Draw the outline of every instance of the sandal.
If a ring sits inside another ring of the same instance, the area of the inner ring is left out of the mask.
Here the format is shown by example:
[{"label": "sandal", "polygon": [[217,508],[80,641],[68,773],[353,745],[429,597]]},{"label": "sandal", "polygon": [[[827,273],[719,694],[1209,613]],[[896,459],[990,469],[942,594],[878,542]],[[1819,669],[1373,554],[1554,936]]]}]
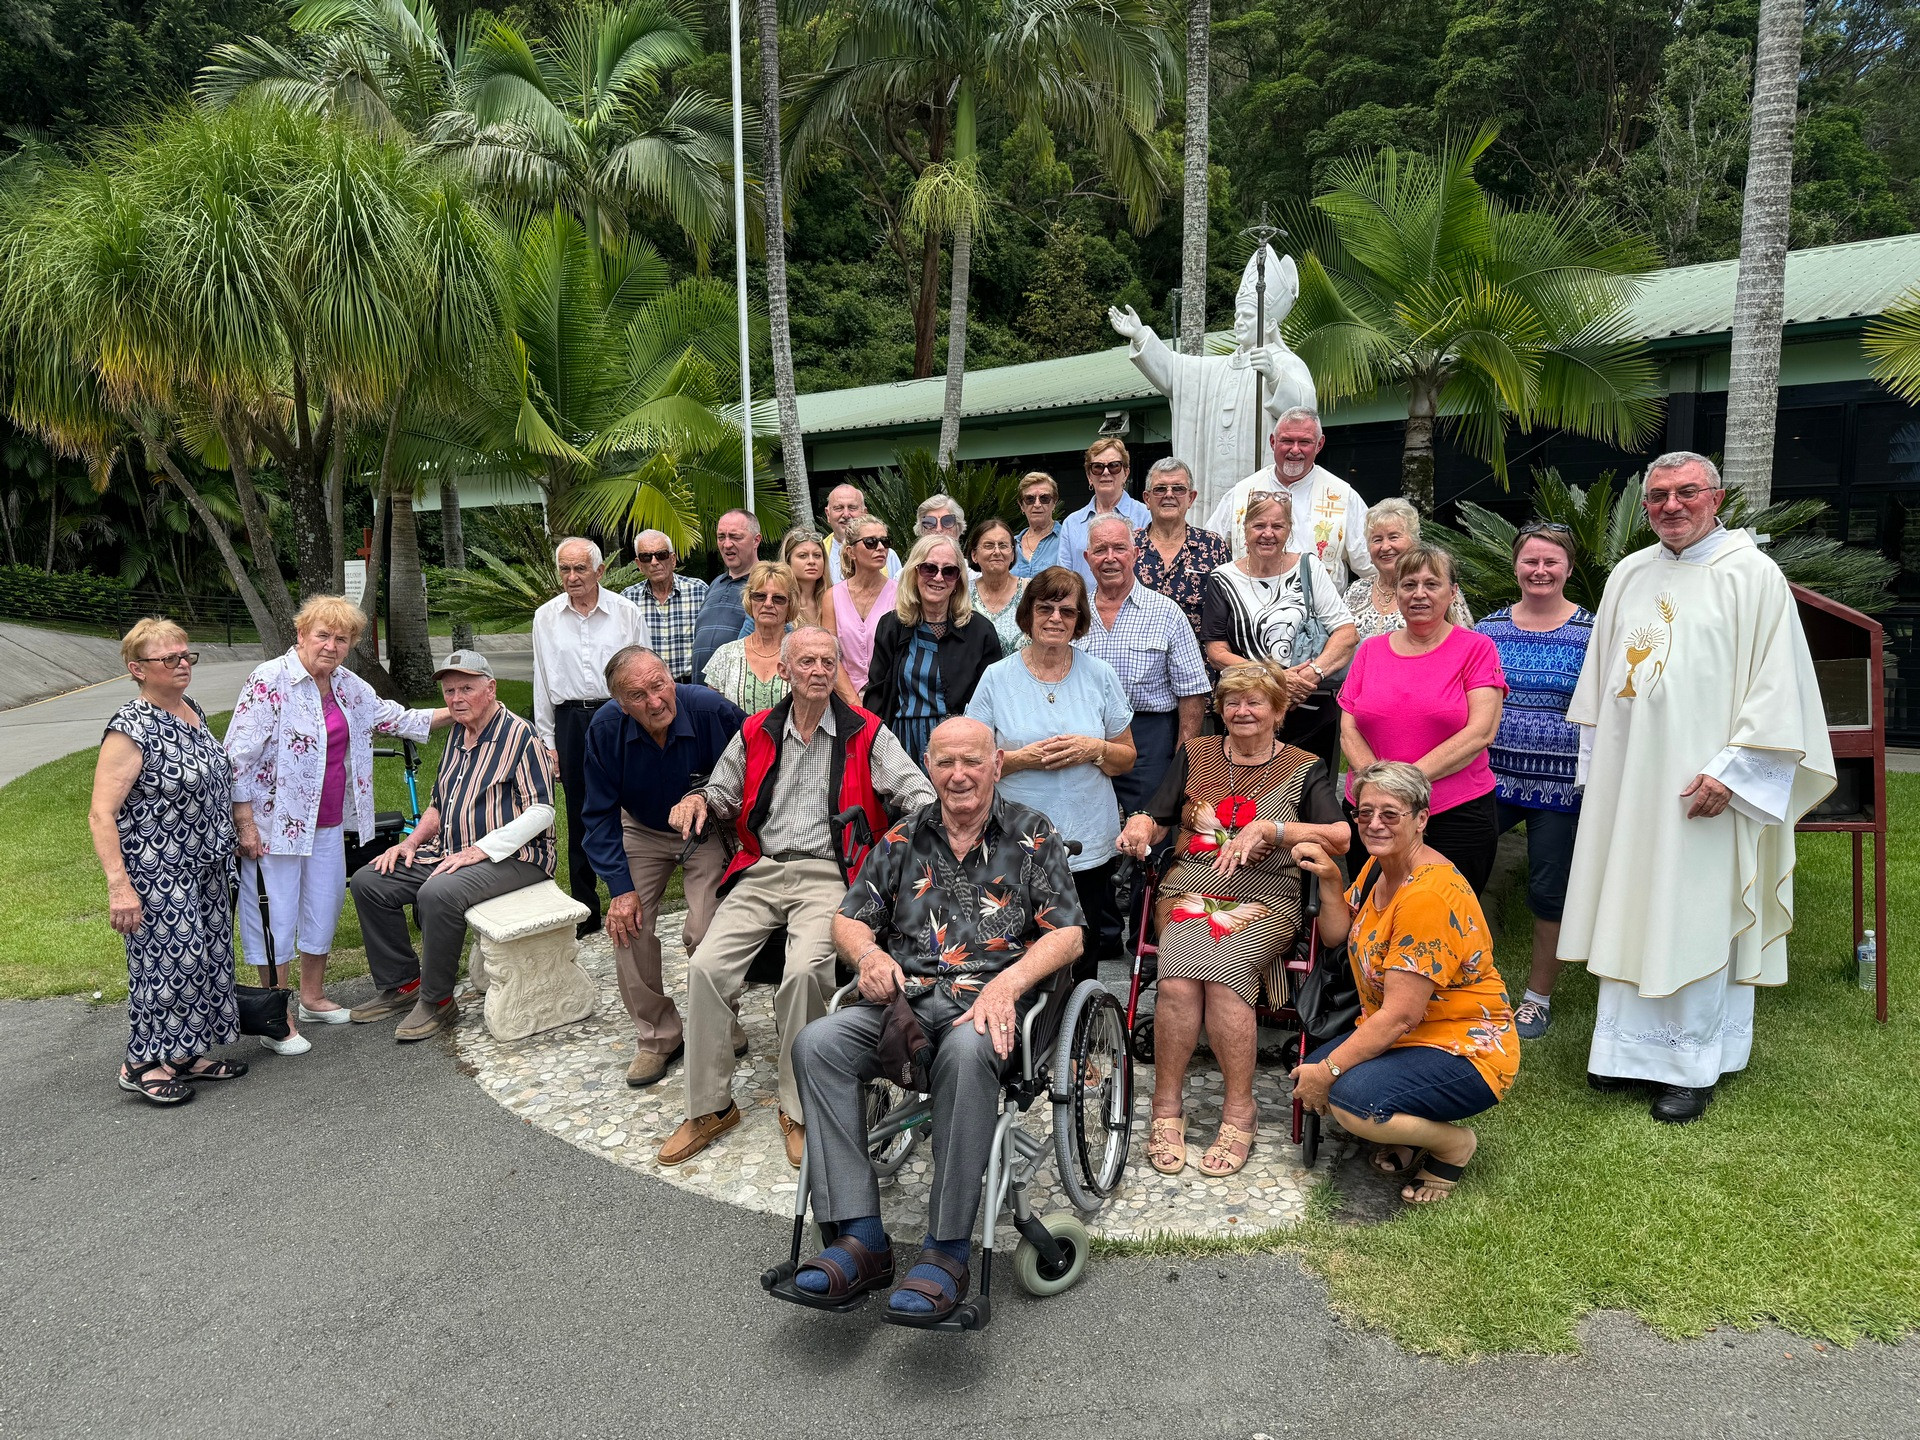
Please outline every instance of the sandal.
[{"label": "sandal", "polygon": [[[1428,1157],[1408,1185],[1402,1188],[1401,1197],[1407,1204],[1422,1205],[1439,1203],[1450,1196],[1464,1172],[1465,1166],[1450,1164]],[[1429,1199],[1417,1198],[1420,1189],[1429,1189],[1438,1192]]]},{"label": "sandal", "polygon": [[[1406,1146],[1380,1145],[1370,1157],[1368,1163],[1375,1172],[1387,1177],[1396,1178],[1416,1174],[1421,1166],[1429,1157],[1429,1151],[1420,1147]],[[1403,1149],[1411,1151],[1410,1155],[1403,1157],[1399,1152]]]},{"label": "sandal", "polygon": [[183,1069],[179,1062],[174,1062],[176,1075],[185,1080],[196,1083],[203,1081],[214,1082],[236,1079],[245,1075],[249,1068],[246,1063],[212,1059],[205,1055],[187,1062]]},{"label": "sandal", "polygon": [[944,1319],[953,1312],[967,1295],[970,1281],[970,1266],[965,1261],[957,1261],[940,1251],[928,1247],[919,1253],[912,1268],[928,1265],[942,1270],[955,1280],[956,1292],[951,1298],[937,1281],[909,1276],[900,1285],[895,1293],[912,1293],[925,1297],[933,1308],[929,1311],[907,1311],[889,1306],[890,1317],[914,1325],[931,1325]]},{"label": "sandal", "polygon": [[[194,1098],[195,1093],[191,1086],[172,1073],[170,1061],[158,1060],[138,1065],[126,1064],[118,1074],[118,1086],[124,1091],[140,1095],[151,1104],[164,1107],[185,1104]],[[153,1072],[165,1070],[169,1073],[159,1076]]]},{"label": "sandal", "polygon": [[[848,1301],[892,1283],[895,1271],[891,1245],[878,1253],[871,1251],[860,1241],[850,1236],[839,1236],[818,1255],[802,1264],[795,1274],[816,1271],[827,1276],[828,1286],[824,1292],[808,1291],[802,1292],[811,1300]],[[833,1254],[836,1249],[853,1261],[852,1272]]]},{"label": "sandal", "polygon": [[1184,1141],[1186,1116],[1156,1117],[1151,1119],[1146,1154],[1153,1169],[1164,1175],[1174,1175],[1183,1171],[1187,1163],[1187,1153]]},{"label": "sandal", "polygon": [[1223,1178],[1239,1173],[1247,1162],[1256,1137],[1253,1131],[1246,1130],[1223,1121],[1214,1142],[1204,1154],[1199,1163],[1200,1172],[1214,1178]]}]

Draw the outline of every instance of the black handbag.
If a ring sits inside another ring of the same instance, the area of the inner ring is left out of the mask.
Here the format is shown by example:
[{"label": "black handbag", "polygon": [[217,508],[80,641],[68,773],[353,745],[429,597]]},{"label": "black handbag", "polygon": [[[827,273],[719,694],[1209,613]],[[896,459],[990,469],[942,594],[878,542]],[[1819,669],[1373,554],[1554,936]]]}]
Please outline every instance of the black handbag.
[{"label": "black handbag", "polygon": [[[288,1012],[291,997],[290,990],[279,985],[279,981],[263,870],[256,865],[256,879],[267,965],[268,986],[262,987],[236,982],[234,987],[241,1034],[284,1040],[292,1033]],[[238,906],[238,888],[235,884],[235,902]]]},{"label": "black handbag", "polygon": [[[1361,1014],[1361,1006],[1345,943],[1335,946],[1320,946],[1312,969],[1301,980],[1294,994],[1294,1007],[1306,1035],[1322,1042],[1344,1034],[1356,1027]],[[1377,865],[1369,877],[1363,900],[1377,882],[1379,873]]]}]

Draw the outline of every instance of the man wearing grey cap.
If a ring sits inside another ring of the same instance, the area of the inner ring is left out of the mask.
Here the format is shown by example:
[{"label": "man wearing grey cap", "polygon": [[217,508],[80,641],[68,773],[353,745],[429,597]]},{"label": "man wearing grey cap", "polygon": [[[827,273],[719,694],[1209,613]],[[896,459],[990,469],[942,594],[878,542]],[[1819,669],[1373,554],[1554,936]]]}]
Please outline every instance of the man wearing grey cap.
[{"label": "man wearing grey cap", "polygon": [[[452,992],[465,940],[465,912],[476,903],[553,878],[556,859],[552,787],[545,757],[531,724],[499,703],[490,663],[476,651],[456,650],[434,673],[457,728],[449,739],[428,806],[411,835],[356,872],[350,885],[378,995],[350,1013],[354,1022],[368,1022],[408,1011],[395,1036],[403,1044],[428,1038],[456,1018]],[[409,936],[406,908],[414,905],[422,934],[424,958],[415,952]]]}]

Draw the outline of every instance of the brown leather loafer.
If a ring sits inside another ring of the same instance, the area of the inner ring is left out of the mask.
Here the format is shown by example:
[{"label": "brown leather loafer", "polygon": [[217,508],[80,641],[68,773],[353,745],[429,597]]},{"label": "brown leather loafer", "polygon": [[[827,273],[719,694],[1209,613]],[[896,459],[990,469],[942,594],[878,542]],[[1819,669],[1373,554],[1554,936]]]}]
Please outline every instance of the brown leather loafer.
[{"label": "brown leather loafer", "polygon": [[656,1158],[663,1166],[675,1166],[688,1160],[700,1153],[722,1134],[738,1125],[742,1117],[737,1104],[731,1102],[724,1111],[687,1118],[661,1147]]},{"label": "brown leather loafer", "polygon": [[684,1053],[684,1044],[665,1054],[643,1051],[637,1052],[626,1073],[626,1084],[632,1088],[643,1088],[653,1085],[663,1078],[674,1061]]},{"label": "brown leather loafer", "polygon": [[804,1155],[805,1135],[804,1125],[793,1121],[782,1109],[777,1116],[782,1131],[786,1156],[790,1165],[797,1169],[800,1165]]},{"label": "brown leather loafer", "polygon": [[416,1002],[412,1010],[395,1031],[396,1042],[403,1044],[414,1043],[428,1038],[456,1021],[459,1013],[457,1004],[452,998],[436,1003],[422,999]]}]

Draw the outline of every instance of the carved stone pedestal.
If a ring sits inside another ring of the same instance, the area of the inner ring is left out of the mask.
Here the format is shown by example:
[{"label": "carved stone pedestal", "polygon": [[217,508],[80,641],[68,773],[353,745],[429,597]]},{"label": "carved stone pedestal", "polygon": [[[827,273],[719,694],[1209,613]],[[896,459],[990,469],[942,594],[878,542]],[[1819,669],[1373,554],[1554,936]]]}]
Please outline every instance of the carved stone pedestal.
[{"label": "carved stone pedestal", "polygon": [[596,986],[576,960],[575,926],[590,912],[551,881],[541,882],[469,908],[465,918],[477,936],[469,963],[470,981],[485,994],[484,1015],[489,1032],[498,1040],[514,1040],[584,1019],[595,1010]]}]

